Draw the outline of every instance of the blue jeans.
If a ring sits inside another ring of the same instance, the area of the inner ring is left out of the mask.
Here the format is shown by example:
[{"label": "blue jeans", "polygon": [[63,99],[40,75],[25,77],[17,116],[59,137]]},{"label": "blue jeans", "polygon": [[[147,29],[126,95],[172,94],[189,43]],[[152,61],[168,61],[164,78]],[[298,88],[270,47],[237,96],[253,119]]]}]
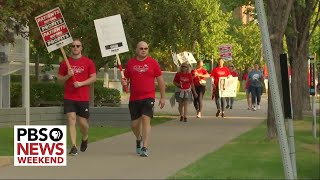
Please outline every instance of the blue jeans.
[{"label": "blue jeans", "polygon": [[257,87],[251,86],[249,87],[252,97],[252,105],[260,105],[261,97],[262,87]]}]

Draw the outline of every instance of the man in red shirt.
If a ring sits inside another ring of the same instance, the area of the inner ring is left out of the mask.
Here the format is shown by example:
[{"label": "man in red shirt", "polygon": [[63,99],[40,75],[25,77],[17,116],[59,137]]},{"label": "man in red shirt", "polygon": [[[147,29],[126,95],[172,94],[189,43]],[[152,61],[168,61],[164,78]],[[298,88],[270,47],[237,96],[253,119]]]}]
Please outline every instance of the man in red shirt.
[{"label": "man in red shirt", "polygon": [[165,85],[160,67],[157,61],[152,58],[148,56],[148,52],[149,48],[147,42],[142,41],[137,44],[136,52],[138,57],[130,59],[127,64],[125,70],[124,74],[126,78],[122,80],[122,85],[127,85],[130,80],[130,90],[129,109],[131,117],[131,127],[133,132],[136,137],[136,153],[143,157],[148,157],[148,148],[149,136],[151,129],[150,121],[153,117],[153,113],[155,100],[155,85],[154,80],[156,77],[159,87],[161,96],[159,101],[159,105],[162,110],[165,104]]},{"label": "man in red shirt", "polygon": [[221,57],[218,61],[218,66],[213,69],[211,73],[211,76],[213,80],[213,85],[212,83],[213,89],[216,89],[215,94],[215,100],[217,109],[216,117],[218,117],[221,113],[221,115],[224,119],[225,115],[224,113],[225,103],[225,99],[224,97],[220,97],[219,92],[219,88],[218,84],[219,84],[220,77],[231,77],[231,74],[228,68],[226,67],[224,67],[224,59],[222,58]]},{"label": "man in red shirt", "polygon": [[[79,122],[80,128],[82,135],[82,140],[81,144],[80,149],[83,153],[87,149],[88,139],[88,131],[89,127],[88,123],[89,113],[89,85],[96,81],[96,69],[93,61],[90,59],[82,55],[82,43],[77,39],[72,42],[71,48],[71,57],[68,58],[71,67],[69,68],[66,63],[66,61],[61,62],[60,65],[58,75],[58,80],[64,84],[64,113],[67,114],[70,136],[72,147],[69,153],[71,155],[77,155],[78,153],[76,142],[76,125],[77,115]],[[74,76],[74,78],[70,77]]]}]

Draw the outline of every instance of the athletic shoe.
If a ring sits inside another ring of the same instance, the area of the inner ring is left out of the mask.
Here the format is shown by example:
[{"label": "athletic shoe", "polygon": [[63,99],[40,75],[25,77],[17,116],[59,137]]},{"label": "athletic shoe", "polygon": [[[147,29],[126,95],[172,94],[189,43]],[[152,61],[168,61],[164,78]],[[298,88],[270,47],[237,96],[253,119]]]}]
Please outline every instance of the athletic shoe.
[{"label": "athletic shoe", "polygon": [[216,118],[217,117],[219,116],[221,111],[219,109],[216,114]]},{"label": "athletic shoe", "polygon": [[232,109],[232,106],[230,106],[230,109]]},{"label": "athletic shoe", "polygon": [[80,149],[81,152],[85,152],[87,148],[88,143],[88,139],[86,140],[82,140],[81,144]]},{"label": "athletic shoe", "polygon": [[228,109],[230,106],[228,105],[224,108]]},{"label": "athletic shoe", "polygon": [[141,150],[140,156],[143,157],[148,157],[148,149],[146,147],[142,147]]},{"label": "athletic shoe", "polygon": [[184,117],[184,122],[187,122],[187,117]]},{"label": "athletic shoe", "polygon": [[201,118],[201,112],[198,112],[197,117],[197,118]]},{"label": "athletic shoe", "polygon": [[141,154],[142,138],[142,136],[140,140],[136,140],[136,152],[137,154]]},{"label": "athletic shoe", "polygon": [[252,108],[254,112],[255,110],[256,112],[256,107],[255,106]]},{"label": "athletic shoe", "polygon": [[76,156],[78,154],[78,150],[77,150],[76,146],[73,146],[70,151],[69,154],[69,155]]},{"label": "athletic shoe", "polygon": [[184,117],[182,115],[180,118],[181,123],[183,121]]},{"label": "athletic shoe", "polygon": [[226,117],[225,116],[224,112],[222,112],[221,115],[222,118]]}]

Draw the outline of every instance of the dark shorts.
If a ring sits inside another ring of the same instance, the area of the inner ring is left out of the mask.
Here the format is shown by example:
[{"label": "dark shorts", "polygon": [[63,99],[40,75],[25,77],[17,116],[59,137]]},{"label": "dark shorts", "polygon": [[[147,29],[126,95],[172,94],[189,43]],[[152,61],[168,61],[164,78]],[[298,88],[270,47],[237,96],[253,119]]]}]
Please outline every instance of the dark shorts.
[{"label": "dark shorts", "polygon": [[154,107],[155,99],[153,98],[148,98],[146,99],[130,101],[129,104],[129,109],[131,117],[131,120],[135,120],[139,118],[143,115],[145,115],[151,118],[153,118]]},{"label": "dark shorts", "polygon": [[64,99],[64,114],[66,114],[70,112],[74,112],[79,116],[88,119],[90,115],[89,110],[89,102],[87,101],[77,101]]}]

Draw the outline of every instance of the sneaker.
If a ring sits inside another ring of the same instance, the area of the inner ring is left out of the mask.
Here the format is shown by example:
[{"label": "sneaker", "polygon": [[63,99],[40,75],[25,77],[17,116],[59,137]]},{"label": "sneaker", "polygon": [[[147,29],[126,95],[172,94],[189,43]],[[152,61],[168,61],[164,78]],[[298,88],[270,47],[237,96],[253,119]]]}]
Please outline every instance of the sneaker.
[{"label": "sneaker", "polygon": [[254,111],[256,111],[256,107],[255,106],[251,109]]},{"label": "sneaker", "polygon": [[259,104],[257,107],[257,109],[260,109],[261,108]]},{"label": "sneaker", "polygon": [[76,156],[78,154],[78,150],[77,150],[76,146],[73,146],[70,151],[69,154],[69,155]]},{"label": "sneaker", "polygon": [[221,111],[219,109],[216,114],[216,118],[217,117],[219,116]]},{"label": "sneaker", "polygon": [[201,118],[201,113],[200,111],[197,115],[197,118]]},{"label": "sneaker", "polygon": [[187,122],[187,117],[184,117],[184,122]]},{"label": "sneaker", "polygon": [[80,149],[81,152],[85,152],[87,148],[88,143],[88,139],[86,140],[82,140],[81,144]]},{"label": "sneaker", "polygon": [[230,109],[232,109],[232,106],[230,106]]},{"label": "sneaker", "polygon": [[182,115],[180,118],[181,123],[184,119],[184,117]]},{"label": "sneaker", "polygon": [[148,149],[146,147],[142,147],[141,150],[140,156],[143,157],[148,157]]},{"label": "sneaker", "polygon": [[223,111],[221,114],[222,119],[223,118],[225,117],[225,113]]},{"label": "sneaker", "polygon": [[224,108],[228,109],[230,106],[228,105]]},{"label": "sneaker", "polygon": [[140,140],[136,140],[136,152],[137,154],[141,154],[142,138],[142,136]]}]

